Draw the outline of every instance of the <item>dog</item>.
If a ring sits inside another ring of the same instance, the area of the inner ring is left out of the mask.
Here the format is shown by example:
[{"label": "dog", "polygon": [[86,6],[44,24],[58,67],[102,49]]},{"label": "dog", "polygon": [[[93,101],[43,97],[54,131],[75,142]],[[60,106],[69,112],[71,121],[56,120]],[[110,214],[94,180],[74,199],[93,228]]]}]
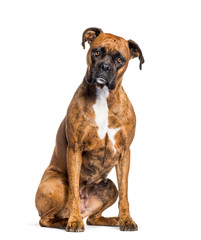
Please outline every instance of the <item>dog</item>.
[{"label": "dog", "polygon": [[[60,125],[56,137],[56,142],[51,161],[44,173],[36,193],[35,202],[40,218],[39,224],[44,227],[48,227],[63,228],[70,232],[80,232],[84,231],[84,227],[83,218],[87,217],[87,225],[112,226],[119,226],[121,231],[133,231],[138,230],[138,226],[133,220],[130,215],[128,197],[128,175],[130,163],[130,146],[133,140],[135,132],[136,118],[133,107],[126,94],[122,86],[122,80],[130,59],[138,57],[140,62],[139,66],[141,70],[144,59],[142,52],[137,43],[132,40],[126,40],[122,38],[108,33],[104,33],[100,28],[89,28],[84,31],[82,38],[82,45],[84,49],[87,41],[90,46],[87,55],[87,70],[84,78],[74,95],[68,108],[67,113]],[[111,217],[107,218],[102,216],[102,212],[109,207],[117,200],[119,195],[119,215],[116,217]],[[107,176],[115,165],[118,185],[118,190],[113,182]]]}]

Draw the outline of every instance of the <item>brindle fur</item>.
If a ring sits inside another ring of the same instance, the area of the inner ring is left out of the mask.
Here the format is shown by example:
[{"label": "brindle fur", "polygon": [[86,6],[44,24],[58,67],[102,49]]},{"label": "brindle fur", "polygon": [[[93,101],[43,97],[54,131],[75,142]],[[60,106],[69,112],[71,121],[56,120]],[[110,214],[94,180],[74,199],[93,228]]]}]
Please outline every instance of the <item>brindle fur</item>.
[{"label": "brindle fur", "polygon": [[[43,174],[41,181],[36,194],[36,206],[40,216],[40,226],[50,227],[65,228],[68,231],[84,231],[83,217],[88,216],[87,224],[94,225],[120,226],[120,230],[137,230],[137,226],[130,216],[127,189],[128,191],[128,176],[130,161],[130,146],[134,137],[135,132],[136,118],[133,108],[121,84],[124,73],[128,65],[130,59],[137,56],[143,58],[141,51],[134,55],[133,42],[130,43],[124,39],[111,34],[104,34],[101,29],[92,28],[86,30],[83,35],[83,47],[86,40],[91,44],[87,56],[88,68],[83,81],[75,93],[71,102],[68,108],[67,113],[58,130],[56,138],[56,143],[50,164]],[[95,114],[92,106],[96,100],[96,89],[95,85],[89,85],[86,80],[90,71],[91,61],[91,50],[104,45],[108,52],[119,51],[124,55],[126,61],[124,66],[117,71],[115,79],[116,87],[109,94],[107,101],[109,111],[108,114],[108,128],[120,128],[115,137],[115,144],[116,152],[114,156],[113,146],[107,134],[104,139],[100,139],[97,132],[98,128],[95,121]],[[119,195],[119,216],[117,217],[105,218],[101,216],[103,211],[114,203]],[[108,174],[115,165],[118,182],[119,194],[114,183],[110,179],[106,179]],[[85,199],[87,199],[89,205],[86,209],[79,206],[85,204]],[[132,44],[132,49],[128,48]]]}]

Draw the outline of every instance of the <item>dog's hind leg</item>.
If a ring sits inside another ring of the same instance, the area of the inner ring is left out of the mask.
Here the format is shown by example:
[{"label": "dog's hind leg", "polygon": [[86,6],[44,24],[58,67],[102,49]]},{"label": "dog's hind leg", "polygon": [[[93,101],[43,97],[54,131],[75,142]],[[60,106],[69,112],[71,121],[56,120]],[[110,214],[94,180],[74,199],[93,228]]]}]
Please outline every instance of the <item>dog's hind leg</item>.
[{"label": "dog's hind leg", "polygon": [[65,229],[68,222],[68,218],[61,218],[55,217],[51,218],[51,217],[42,218],[42,216],[39,222],[39,223],[41,227],[45,227],[60,228]]},{"label": "dog's hind leg", "polygon": [[39,222],[40,226],[45,227],[65,228],[67,224],[68,218],[67,220],[68,211],[66,208],[67,198],[68,192],[67,194],[68,187],[66,178],[60,173],[56,171],[48,170],[44,175],[38,188],[36,195],[35,201],[36,207],[41,218]]},{"label": "dog's hind leg", "polygon": [[[88,196],[89,202],[91,198],[96,199],[96,201],[91,201],[87,207],[89,209],[93,209],[93,213],[92,211],[87,213],[88,217],[87,222],[88,225],[107,226],[119,226],[119,218],[117,217],[104,217],[102,216],[102,212],[113,204],[116,200],[118,196],[118,191],[114,183],[109,179],[108,178],[105,182],[104,180],[97,184],[92,184],[92,187],[89,186]],[[95,204],[99,207],[94,209],[92,208]],[[96,204],[97,202],[101,202],[101,204]]]}]

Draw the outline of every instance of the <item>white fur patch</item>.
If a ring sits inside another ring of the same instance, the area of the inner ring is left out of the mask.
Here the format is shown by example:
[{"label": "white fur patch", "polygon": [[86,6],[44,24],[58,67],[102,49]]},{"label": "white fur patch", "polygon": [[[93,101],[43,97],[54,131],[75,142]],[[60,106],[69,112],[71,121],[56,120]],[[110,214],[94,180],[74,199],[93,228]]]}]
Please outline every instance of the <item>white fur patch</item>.
[{"label": "white fur patch", "polygon": [[108,127],[108,134],[109,138],[113,144],[113,149],[115,154],[116,153],[115,144],[115,142],[114,137],[116,133],[120,130],[120,128],[110,129]]},{"label": "white fur patch", "polygon": [[114,148],[115,142],[114,137],[116,133],[121,129],[119,128],[114,129],[108,128],[108,111],[107,98],[109,94],[109,90],[107,86],[104,86],[102,89],[97,87],[96,90],[96,102],[93,106],[93,107],[95,114],[95,120],[98,127],[98,134],[101,140],[102,139],[105,137],[106,133],[108,133],[108,136],[111,141],[113,145],[113,149],[115,154],[116,152],[115,146]]}]

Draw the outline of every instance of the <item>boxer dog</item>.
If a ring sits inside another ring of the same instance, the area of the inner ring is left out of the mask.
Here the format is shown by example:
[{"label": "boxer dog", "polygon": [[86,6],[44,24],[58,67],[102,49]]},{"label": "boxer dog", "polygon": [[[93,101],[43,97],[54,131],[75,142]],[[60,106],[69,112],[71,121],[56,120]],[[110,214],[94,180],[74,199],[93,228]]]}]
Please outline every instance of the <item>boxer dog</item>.
[{"label": "boxer dog", "polygon": [[[87,225],[112,226],[119,226],[121,231],[133,231],[138,229],[137,225],[130,216],[128,197],[128,177],[130,162],[130,146],[134,137],[135,132],[136,118],[133,108],[122,86],[123,75],[127,68],[129,60],[138,56],[140,63],[140,70],[144,61],[141,49],[133,40],[127,40],[111,34],[105,33],[99,28],[89,28],[84,31],[82,39],[82,45],[84,49],[86,40],[90,45],[87,57],[87,69],[85,77],[75,93],[57,133],[55,146],[51,161],[44,173],[37,191],[35,201],[40,218],[39,224],[44,227],[49,227],[64,228],[68,231],[73,232],[80,232],[84,231],[84,227],[83,218],[87,217]],[[102,212],[113,204],[116,200],[119,195],[119,213],[118,217],[103,217]],[[113,181],[107,178],[108,174],[115,165],[118,184],[118,191]]]}]

